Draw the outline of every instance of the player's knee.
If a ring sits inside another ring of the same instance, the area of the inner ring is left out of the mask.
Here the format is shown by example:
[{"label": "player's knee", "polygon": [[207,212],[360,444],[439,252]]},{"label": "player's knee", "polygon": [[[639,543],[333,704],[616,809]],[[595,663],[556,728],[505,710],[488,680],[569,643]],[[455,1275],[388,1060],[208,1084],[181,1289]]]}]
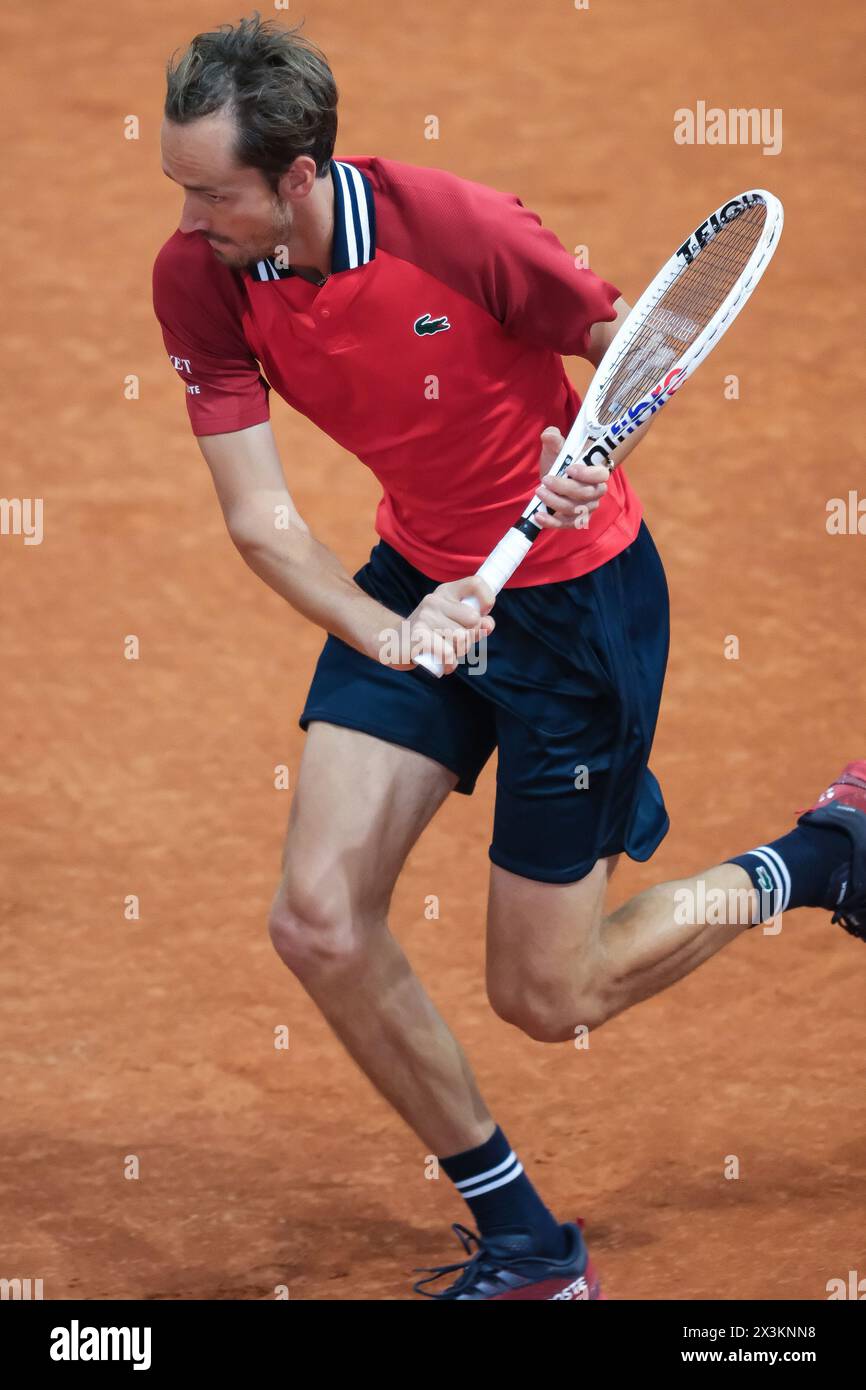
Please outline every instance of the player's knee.
[{"label": "player's knee", "polygon": [[313,873],[304,875],[285,874],[273,902],[268,919],[269,936],[279,957],[298,976],[348,964],[358,957],[362,944],[361,927],[348,895],[343,889],[337,876],[317,881]]},{"label": "player's knee", "polygon": [[511,1011],[512,1015],[507,1020],[533,1040],[544,1043],[560,1043],[571,1042],[576,1044],[604,1023],[608,1016],[595,1000],[579,1001],[564,1008],[547,1008],[530,1005],[522,1005]]},{"label": "player's knee", "polygon": [[610,1016],[601,994],[589,987],[576,994],[553,983],[547,986],[516,981],[513,988],[494,987],[488,981],[488,994],[491,1005],[498,1016],[536,1041],[548,1043],[575,1041],[597,1028]]}]

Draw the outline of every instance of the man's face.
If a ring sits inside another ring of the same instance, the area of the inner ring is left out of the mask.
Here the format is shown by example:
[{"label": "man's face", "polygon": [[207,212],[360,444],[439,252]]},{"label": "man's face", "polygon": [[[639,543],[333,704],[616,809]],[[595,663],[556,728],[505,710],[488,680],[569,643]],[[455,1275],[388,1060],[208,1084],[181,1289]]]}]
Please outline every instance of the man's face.
[{"label": "man's face", "polygon": [[289,243],[294,216],[292,207],[273,192],[260,170],[237,164],[233,153],[234,125],[232,118],[218,112],[184,125],[164,120],[161,139],[164,173],[184,188],[185,197],[180,225],[181,232],[199,231],[205,236],[218,258],[229,266],[240,268],[275,254],[276,249]]}]

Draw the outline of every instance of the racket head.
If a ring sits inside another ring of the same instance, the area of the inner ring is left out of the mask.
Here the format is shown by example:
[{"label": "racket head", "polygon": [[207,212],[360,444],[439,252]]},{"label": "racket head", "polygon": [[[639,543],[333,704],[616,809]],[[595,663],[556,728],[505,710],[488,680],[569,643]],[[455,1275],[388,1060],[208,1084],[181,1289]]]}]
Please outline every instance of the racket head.
[{"label": "racket head", "polygon": [[604,356],[590,384],[583,403],[581,429],[593,439],[606,435],[617,442],[668,400],[711,351],[744,306],[774,255],[784,221],[781,200],[765,189],[752,189],[727,200],[692,231],[636,302]]}]

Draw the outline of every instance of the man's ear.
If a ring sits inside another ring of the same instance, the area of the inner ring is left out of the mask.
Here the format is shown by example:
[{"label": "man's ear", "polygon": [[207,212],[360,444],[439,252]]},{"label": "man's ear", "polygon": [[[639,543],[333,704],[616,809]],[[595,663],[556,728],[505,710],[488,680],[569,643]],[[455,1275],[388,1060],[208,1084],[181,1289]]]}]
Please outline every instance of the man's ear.
[{"label": "man's ear", "polygon": [[316,183],[316,163],[310,155],[299,155],[281,176],[277,188],[278,197],[285,202],[297,202],[308,196]]}]

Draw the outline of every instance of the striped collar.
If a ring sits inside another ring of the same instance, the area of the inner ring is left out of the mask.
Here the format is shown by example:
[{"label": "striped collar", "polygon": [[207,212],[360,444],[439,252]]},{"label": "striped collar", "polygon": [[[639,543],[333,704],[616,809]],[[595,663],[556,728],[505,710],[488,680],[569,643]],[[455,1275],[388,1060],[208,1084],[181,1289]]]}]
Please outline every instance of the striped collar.
[{"label": "striped collar", "polygon": [[[375,255],[375,208],[372,184],[366,175],[349,163],[331,160],[331,173],[334,190],[334,231],[332,251],[331,274],[353,269],[370,262]],[[257,262],[248,272],[255,281],[274,281],[296,275],[292,268],[279,268],[271,258]]]}]

